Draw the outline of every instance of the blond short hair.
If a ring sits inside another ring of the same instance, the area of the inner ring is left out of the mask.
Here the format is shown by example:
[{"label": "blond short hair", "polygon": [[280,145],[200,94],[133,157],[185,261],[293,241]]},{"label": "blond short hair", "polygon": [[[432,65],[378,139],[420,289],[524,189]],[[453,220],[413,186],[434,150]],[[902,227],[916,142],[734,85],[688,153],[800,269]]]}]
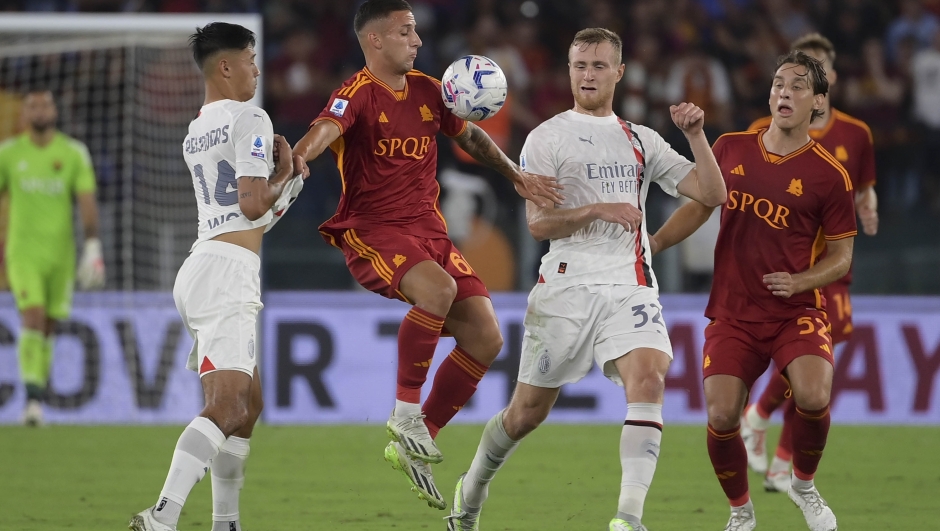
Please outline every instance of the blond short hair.
[{"label": "blond short hair", "polygon": [[605,28],[587,28],[577,32],[570,46],[599,44],[605,42],[610,43],[613,47],[616,59],[615,64],[620,65],[622,58],[622,50],[623,46],[621,38],[615,33]]}]

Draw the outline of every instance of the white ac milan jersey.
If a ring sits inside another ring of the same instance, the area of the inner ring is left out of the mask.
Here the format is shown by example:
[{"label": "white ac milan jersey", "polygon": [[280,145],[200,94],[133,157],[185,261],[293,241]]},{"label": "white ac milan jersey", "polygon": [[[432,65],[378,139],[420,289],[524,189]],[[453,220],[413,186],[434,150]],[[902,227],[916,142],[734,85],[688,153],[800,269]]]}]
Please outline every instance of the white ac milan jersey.
[{"label": "white ac milan jersey", "polygon": [[621,120],[615,115],[595,117],[568,110],[544,122],[529,134],[522,151],[520,163],[523,170],[532,173],[556,177],[563,187],[564,202],[554,208],[569,209],[597,203],[630,203],[644,212],[640,230],[629,234],[621,225],[597,220],[567,237],[551,240],[549,252],[543,257],[540,269],[541,281],[556,284],[623,284],[647,286],[657,290],[656,280],[650,265],[651,254],[646,226],[645,202],[651,182],[656,182],[668,195],[677,196],[677,184],[694,168],[694,164],[679,154],[656,132],[646,127]]},{"label": "white ac milan jersey", "polygon": [[268,178],[273,170],[273,126],[265,111],[249,103],[230,100],[220,100],[203,106],[198,115],[190,124],[188,134],[183,144],[184,158],[191,172],[198,211],[198,237],[193,246],[224,233],[247,230],[266,225],[272,220],[273,214],[270,210],[258,219],[250,222],[242,213],[238,203],[237,180],[243,176]]}]

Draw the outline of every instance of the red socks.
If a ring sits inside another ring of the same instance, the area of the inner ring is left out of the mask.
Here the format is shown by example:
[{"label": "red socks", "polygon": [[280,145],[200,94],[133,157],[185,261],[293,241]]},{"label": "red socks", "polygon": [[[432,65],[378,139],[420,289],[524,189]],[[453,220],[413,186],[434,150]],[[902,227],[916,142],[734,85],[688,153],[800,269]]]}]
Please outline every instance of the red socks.
[{"label": "red socks", "polygon": [[749,492],[747,472],[747,455],[745,446],[740,434],[740,425],[728,431],[719,431],[709,425],[707,442],[708,452],[716,474],[723,490],[733,507],[745,505],[749,499]]},{"label": "red socks", "polygon": [[791,461],[793,452],[793,425],[796,415],[796,408],[795,401],[791,398],[784,403],[783,410],[783,424],[776,452],[776,457],[786,461]]},{"label": "red socks", "polygon": [[432,438],[436,437],[439,430],[448,423],[469,400],[476,390],[478,383],[489,368],[473,358],[458,345],[442,363],[437,370],[430,393],[423,407],[423,412],[426,416],[425,421]]},{"label": "red socks", "polygon": [[769,418],[772,414],[786,399],[786,394],[790,387],[786,379],[780,373],[774,373],[759,399],[757,404],[758,412],[763,418]]},{"label": "red socks", "polygon": [[812,411],[806,411],[796,407],[796,414],[793,419],[792,426],[793,464],[793,472],[798,479],[806,481],[813,479],[825,447],[830,425],[830,412],[828,406],[820,410]]},{"label": "red socks", "polygon": [[420,403],[420,390],[426,379],[445,319],[415,306],[406,315],[401,325],[398,336],[398,365],[396,399],[414,404]]}]

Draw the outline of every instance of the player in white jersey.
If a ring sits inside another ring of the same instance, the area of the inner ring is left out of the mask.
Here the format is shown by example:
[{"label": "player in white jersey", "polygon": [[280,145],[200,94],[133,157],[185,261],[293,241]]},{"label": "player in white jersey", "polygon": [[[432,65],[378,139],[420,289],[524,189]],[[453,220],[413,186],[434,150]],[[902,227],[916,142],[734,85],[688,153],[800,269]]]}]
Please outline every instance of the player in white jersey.
[{"label": "player in white jersey", "polygon": [[518,383],[509,406],[489,420],[469,471],[458,479],[448,530],[479,530],[479,516],[491,480],[522,438],[540,425],[547,417],[563,385],[581,380],[596,362],[610,380],[626,388],[628,410],[620,440],[622,480],[617,514],[608,525],[611,531],[646,530],[641,521],[645,499],[660,452],[664,379],[673,354],[658,300],[658,290],[649,259],[651,255],[643,208],[651,183],[655,182],[672,195],[682,194],[711,207],[724,203],[727,189],[703,131],[704,112],[687,102],[670,108],[673,121],[687,136],[697,165],[675,152],[654,130],[620,120],[612,111],[614,89],[624,73],[620,37],[606,29],[593,28],[578,32],[569,50],[569,70],[575,103],[573,109],[551,118],[529,134],[520,158],[525,171],[556,177],[564,187],[565,201],[560,207],[540,207],[527,202],[527,218],[530,231],[537,240],[551,239],[550,251],[543,258],[539,278],[529,297]]},{"label": "player in white jersey", "polygon": [[194,57],[206,80],[206,101],[191,125],[183,146],[184,157],[191,171],[199,217],[198,237],[178,274],[174,288],[174,300],[194,342],[187,367],[200,373],[206,407],[185,429],[176,446],[166,481],[156,504],[133,517],[128,528],[137,531],[174,531],[188,494],[211,467],[213,503],[213,531],[241,531],[238,507],[251,433],[262,408],[260,378],[256,364],[255,324],[262,305],[260,298],[259,254],[263,233],[277,221],[300,189],[309,171],[300,157],[293,157],[287,140],[274,133],[267,113],[247,102],[254,97],[259,71],[255,64],[254,34],[242,26],[216,22],[196,31],[190,39]]}]

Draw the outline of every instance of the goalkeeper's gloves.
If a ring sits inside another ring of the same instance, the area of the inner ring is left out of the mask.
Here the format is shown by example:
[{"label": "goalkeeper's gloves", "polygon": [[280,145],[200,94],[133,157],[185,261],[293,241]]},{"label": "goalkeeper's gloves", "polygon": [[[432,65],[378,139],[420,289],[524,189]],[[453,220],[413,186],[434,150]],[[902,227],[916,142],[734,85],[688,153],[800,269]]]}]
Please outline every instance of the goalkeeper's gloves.
[{"label": "goalkeeper's gloves", "polygon": [[304,185],[304,178],[303,174],[298,174],[285,184],[281,194],[274,204],[271,209],[274,215],[273,219],[266,226],[264,233],[270,231],[286,212],[292,203],[298,196]]},{"label": "goalkeeper's gloves", "polygon": [[99,289],[105,286],[105,274],[101,243],[98,238],[86,238],[78,268],[76,277],[80,289],[85,290]]}]

